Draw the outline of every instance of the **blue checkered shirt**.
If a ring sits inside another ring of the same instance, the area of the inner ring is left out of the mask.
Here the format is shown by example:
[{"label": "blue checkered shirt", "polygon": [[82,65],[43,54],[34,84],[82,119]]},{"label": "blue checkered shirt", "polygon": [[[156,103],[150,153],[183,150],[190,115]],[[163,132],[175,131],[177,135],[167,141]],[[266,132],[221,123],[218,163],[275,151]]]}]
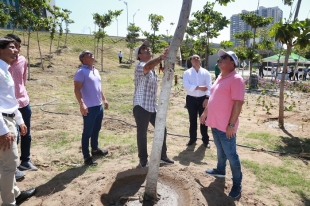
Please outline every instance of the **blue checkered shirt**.
[{"label": "blue checkered shirt", "polygon": [[146,63],[147,62],[139,62],[136,66],[134,74],[135,85],[135,89],[133,101],[133,106],[139,105],[140,106],[146,110],[150,112],[156,112],[157,106],[156,102],[157,98],[156,97],[158,84],[157,86],[158,77],[154,69],[151,70],[146,74],[143,73],[143,68]]}]

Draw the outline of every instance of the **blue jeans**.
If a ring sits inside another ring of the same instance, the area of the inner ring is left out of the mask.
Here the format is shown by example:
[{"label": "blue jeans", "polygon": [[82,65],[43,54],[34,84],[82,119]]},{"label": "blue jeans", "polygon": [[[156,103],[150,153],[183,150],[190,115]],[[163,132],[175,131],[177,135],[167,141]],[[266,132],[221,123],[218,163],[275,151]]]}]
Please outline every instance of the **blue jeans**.
[{"label": "blue jeans", "polygon": [[32,140],[30,132],[31,128],[31,117],[32,113],[30,105],[28,103],[28,105],[22,108],[19,108],[20,113],[21,112],[24,122],[27,127],[27,132],[23,137],[22,135],[20,141],[21,153],[20,160],[23,162],[28,162],[30,159],[30,152],[31,142]]},{"label": "blue jeans", "polygon": [[221,173],[226,174],[226,162],[228,158],[228,162],[229,161],[232,173],[233,184],[236,185],[240,185],[242,181],[242,176],[241,165],[240,161],[239,156],[236,150],[236,137],[230,139],[226,137],[226,133],[219,130],[215,128],[212,128],[212,131],[214,142],[217,148],[217,158],[218,156],[217,170]]},{"label": "blue jeans", "polygon": [[92,151],[98,149],[98,139],[100,128],[101,130],[102,121],[104,114],[103,108],[102,105],[98,105],[100,106],[89,107],[88,110],[87,116],[83,116],[83,121],[84,127],[83,125],[82,142],[82,151],[84,159],[90,157],[89,148],[89,137],[91,140],[91,147]]}]

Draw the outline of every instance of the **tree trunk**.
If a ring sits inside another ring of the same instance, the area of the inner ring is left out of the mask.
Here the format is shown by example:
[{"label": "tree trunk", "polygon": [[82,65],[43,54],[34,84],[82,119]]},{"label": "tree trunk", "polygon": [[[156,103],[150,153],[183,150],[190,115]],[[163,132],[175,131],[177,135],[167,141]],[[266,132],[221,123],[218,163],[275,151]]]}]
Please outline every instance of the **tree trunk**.
[{"label": "tree trunk", "polygon": [[39,34],[38,33],[40,32],[37,31],[37,39],[38,45],[40,56],[42,70],[44,70],[44,67],[42,55],[40,45]]},{"label": "tree trunk", "polygon": [[283,67],[283,71],[282,73],[280,85],[279,102],[279,126],[280,128],[284,128],[284,91],[285,77],[287,70],[287,66],[290,53],[291,49],[292,49],[292,45],[290,44],[288,45],[287,46],[287,50]]},{"label": "tree trunk", "polygon": [[49,58],[51,58],[52,54],[51,50],[52,44],[53,39],[50,39],[50,50],[49,48],[50,52],[49,50],[50,56]]},{"label": "tree trunk", "polygon": [[66,47],[67,40],[67,36],[68,32],[66,32],[65,40],[64,47]]},{"label": "tree trunk", "polygon": [[154,138],[150,160],[150,164],[147,176],[145,192],[146,195],[151,197],[157,200],[157,187],[159,167],[165,129],[167,112],[172,82],[174,78],[174,64],[175,66],[177,52],[181,43],[183,39],[187,24],[189,19],[192,2],[192,0],[183,0],[182,8],[180,13],[178,25],[171,43],[169,49],[169,53],[165,61],[165,69],[164,75],[162,81],[161,93],[159,98],[157,116],[155,122],[156,127],[155,128]]},{"label": "tree trunk", "polygon": [[28,39],[27,52],[28,66],[28,82],[30,79],[30,70],[31,72],[30,67],[30,56],[29,52],[30,42],[30,37],[31,33],[29,28],[28,35]]},{"label": "tree trunk", "polygon": [[[293,46],[291,42],[288,44],[287,45],[286,55],[285,57],[284,66],[281,78],[280,86],[279,103],[279,120],[278,118],[279,127],[284,128],[284,84],[285,76],[287,69],[288,60],[291,50]],[[301,2],[301,0],[298,0],[297,5],[296,11],[295,13],[294,20],[296,20],[298,16],[300,6]]]},{"label": "tree trunk", "polygon": [[101,70],[103,73],[103,43],[104,39],[102,37],[102,43],[101,56]]}]

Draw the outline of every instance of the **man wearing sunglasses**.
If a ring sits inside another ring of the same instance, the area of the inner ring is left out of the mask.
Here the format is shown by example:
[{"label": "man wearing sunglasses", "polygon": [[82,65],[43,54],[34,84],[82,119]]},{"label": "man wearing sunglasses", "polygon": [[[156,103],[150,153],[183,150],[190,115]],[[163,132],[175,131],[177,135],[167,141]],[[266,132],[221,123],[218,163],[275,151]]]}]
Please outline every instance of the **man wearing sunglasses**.
[{"label": "man wearing sunglasses", "polygon": [[[82,151],[85,165],[94,166],[98,164],[90,155],[89,150],[89,138],[91,142],[91,152],[92,156],[104,156],[108,154],[108,150],[102,150],[98,148],[98,138],[101,127],[105,109],[108,109],[108,102],[102,90],[101,85],[101,78],[99,72],[93,64],[94,62],[94,54],[87,50],[83,50],[79,55],[79,59],[82,63],[82,65],[76,72],[74,78],[74,92],[79,104],[81,115],[82,113],[83,120],[82,147]],[[104,108],[103,108],[102,104],[104,104]]]},{"label": "man wearing sunglasses", "polygon": [[242,188],[241,184],[242,180],[242,175],[240,159],[236,149],[236,134],[239,122],[238,117],[241,111],[244,101],[245,87],[245,83],[242,77],[235,70],[235,68],[238,64],[238,58],[234,52],[230,51],[225,51],[221,49],[218,53],[219,59],[218,65],[221,71],[221,73],[212,86],[208,105],[201,116],[200,121],[212,128],[212,131],[214,142],[217,148],[217,154],[218,160],[216,168],[206,170],[206,173],[212,176],[225,178],[226,172],[226,162],[229,161],[232,173],[232,177],[233,185],[231,190],[229,196],[233,198],[239,198],[241,194]]},{"label": "man wearing sunglasses", "polygon": [[[160,56],[152,59],[153,54],[150,48],[150,44],[146,39],[140,47],[136,48],[135,53],[136,59],[140,61],[136,66],[134,74],[135,88],[133,102],[133,114],[136,122],[137,128],[137,140],[139,163],[138,168],[148,167],[147,139],[147,130],[150,122],[155,128],[155,123],[157,107],[156,101],[157,97],[158,77],[154,69],[161,61],[165,59],[168,53],[168,48],[166,48]],[[167,131],[165,127],[164,139],[162,148],[161,159],[160,163],[167,164],[174,164],[174,161],[170,160],[167,156],[167,150],[166,141]]]},{"label": "man wearing sunglasses", "polygon": [[[197,139],[197,114],[200,117],[204,110],[204,107],[207,105],[210,94],[210,90],[212,85],[211,76],[209,72],[205,69],[201,67],[201,58],[196,54],[191,57],[191,61],[192,67],[184,72],[183,79],[183,85],[187,93],[186,98],[186,107],[188,111],[190,124],[189,131],[189,135],[190,139],[186,145],[190,146],[196,143]],[[208,127],[204,124],[200,124],[200,131],[202,138],[203,143],[205,147],[210,148],[208,131]]]}]

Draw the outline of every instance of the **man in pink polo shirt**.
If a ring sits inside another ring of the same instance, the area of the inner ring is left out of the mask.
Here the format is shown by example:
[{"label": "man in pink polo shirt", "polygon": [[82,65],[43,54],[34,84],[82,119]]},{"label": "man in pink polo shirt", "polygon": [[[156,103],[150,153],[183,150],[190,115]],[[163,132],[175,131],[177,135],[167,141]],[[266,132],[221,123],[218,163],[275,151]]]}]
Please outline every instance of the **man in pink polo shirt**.
[{"label": "man in pink polo shirt", "polygon": [[236,149],[236,136],[239,120],[238,122],[238,117],[241,111],[244,101],[245,87],[245,83],[242,77],[235,70],[235,68],[238,64],[238,58],[234,52],[230,51],[219,50],[218,54],[219,58],[218,66],[221,71],[221,73],[212,86],[208,104],[200,118],[201,123],[203,123],[212,128],[212,131],[214,142],[217,148],[218,163],[216,168],[206,170],[206,173],[213,176],[225,178],[226,170],[226,161],[229,161],[232,173],[233,186],[229,194],[230,197],[235,198],[239,198],[241,194],[242,188],[241,184],[242,180],[242,175],[240,159]]},{"label": "man in pink polo shirt", "polygon": [[[31,110],[29,97],[27,93],[26,87],[28,67],[27,66],[27,62],[24,56],[20,55],[21,39],[17,35],[13,34],[9,34],[5,36],[12,39],[16,41],[18,53],[17,59],[11,63],[11,67],[9,69],[15,84],[15,96],[18,102],[19,106],[19,110],[21,113],[25,123],[28,129],[26,134],[21,136],[20,142],[21,154],[20,158],[21,162],[19,169],[22,170],[30,170],[35,171],[39,169],[31,163],[30,158],[30,149],[32,140],[30,131],[31,129],[31,118],[32,112]],[[18,180],[23,178],[24,174],[17,169],[14,177]]]}]

